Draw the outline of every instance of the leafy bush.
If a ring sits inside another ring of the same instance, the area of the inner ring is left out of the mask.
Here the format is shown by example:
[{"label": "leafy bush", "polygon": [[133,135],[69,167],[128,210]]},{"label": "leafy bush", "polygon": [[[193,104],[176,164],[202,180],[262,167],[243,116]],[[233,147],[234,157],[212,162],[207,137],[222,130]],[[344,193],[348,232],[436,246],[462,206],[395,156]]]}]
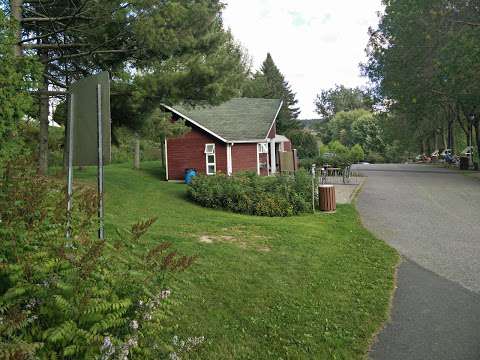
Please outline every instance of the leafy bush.
[{"label": "leafy bush", "polygon": [[377,163],[383,163],[385,162],[385,158],[381,154],[374,152],[370,152],[367,156],[367,161],[374,164]]},{"label": "leafy bush", "polygon": [[392,144],[387,144],[385,150],[385,160],[390,163],[400,163],[407,160],[408,158],[408,152],[407,154],[404,152],[402,147],[400,141],[396,140],[394,140]]},{"label": "leafy bush", "polygon": [[361,145],[357,144],[350,149],[350,157],[352,161],[352,162],[357,163],[360,161],[364,160],[365,156],[365,153]]},{"label": "leafy bush", "polygon": [[303,159],[304,158],[309,158],[318,156],[319,152],[317,138],[312,134],[304,130],[296,129],[287,132],[286,136],[291,140],[293,147],[297,149],[299,158]]},{"label": "leafy bush", "polygon": [[260,177],[252,173],[246,173],[233,176],[220,175],[212,176],[201,175],[194,178],[188,190],[188,194],[191,199],[203,206],[213,208],[220,208],[240,213],[263,216],[289,216],[308,211],[311,200],[311,188],[310,177],[306,171],[298,171],[294,176],[280,175],[273,177]]},{"label": "leafy bush", "polygon": [[66,220],[64,190],[62,185],[50,179],[38,177],[27,161],[18,159],[15,165],[8,165],[0,171],[3,175],[0,181],[0,237],[2,241],[0,251],[0,358],[13,359],[46,358],[97,359],[158,359],[172,351],[170,345],[161,343],[161,333],[166,331],[161,320],[167,315],[170,290],[165,287],[170,273],[184,270],[194,261],[194,257],[180,256],[170,249],[170,244],[160,242],[152,246],[143,241],[143,236],[156,219],[150,219],[139,222],[127,230],[118,230],[117,241],[101,241],[95,237],[97,198],[95,188],[77,187],[72,220],[72,236],[68,241],[64,234]]},{"label": "leafy bush", "polygon": [[319,157],[315,158],[310,158],[300,159],[299,162],[299,166],[303,169],[310,171],[311,168],[313,164],[319,164],[318,159],[319,159],[323,156],[321,154]]}]

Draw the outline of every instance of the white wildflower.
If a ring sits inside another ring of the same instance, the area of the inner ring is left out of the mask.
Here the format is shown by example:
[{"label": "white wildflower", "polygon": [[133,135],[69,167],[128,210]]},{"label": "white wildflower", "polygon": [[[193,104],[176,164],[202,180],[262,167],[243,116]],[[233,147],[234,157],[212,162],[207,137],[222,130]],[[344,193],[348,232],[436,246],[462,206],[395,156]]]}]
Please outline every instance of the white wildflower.
[{"label": "white wildflower", "polygon": [[130,324],[130,327],[134,330],[138,330],[139,326],[138,321],[134,320],[132,320]]},{"label": "white wildflower", "polygon": [[175,335],[172,340],[172,342],[174,346],[178,346],[179,339],[177,335]]},{"label": "white wildflower", "polygon": [[108,360],[115,352],[115,348],[113,345],[109,336],[106,336],[104,339],[103,344],[101,348],[102,357],[100,358],[103,360]]},{"label": "white wildflower", "polygon": [[160,294],[160,299],[167,299],[171,294],[171,290],[169,289],[164,289],[166,290],[162,290]]},{"label": "white wildflower", "polygon": [[169,359],[172,360],[181,360],[181,358],[176,354],[178,353],[174,352],[169,354]]}]

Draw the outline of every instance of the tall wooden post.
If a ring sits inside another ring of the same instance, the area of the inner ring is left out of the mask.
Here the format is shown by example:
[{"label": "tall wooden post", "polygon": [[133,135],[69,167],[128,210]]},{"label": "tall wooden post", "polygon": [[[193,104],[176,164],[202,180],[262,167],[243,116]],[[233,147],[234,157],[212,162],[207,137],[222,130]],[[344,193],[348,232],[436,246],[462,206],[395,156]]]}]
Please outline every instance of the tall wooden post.
[{"label": "tall wooden post", "polygon": [[140,169],[140,139],[138,134],[136,133],[135,132],[134,147],[134,169]]}]

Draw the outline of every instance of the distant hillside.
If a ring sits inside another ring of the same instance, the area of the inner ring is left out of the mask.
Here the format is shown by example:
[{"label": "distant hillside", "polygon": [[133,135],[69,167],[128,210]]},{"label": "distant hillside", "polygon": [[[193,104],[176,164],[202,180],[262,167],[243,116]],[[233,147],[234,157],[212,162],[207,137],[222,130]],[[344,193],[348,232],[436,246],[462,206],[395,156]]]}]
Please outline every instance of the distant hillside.
[{"label": "distant hillside", "polygon": [[304,128],[308,129],[312,129],[315,124],[320,124],[326,121],[326,119],[322,119],[318,118],[319,119],[299,119],[300,124],[301,123]]}]

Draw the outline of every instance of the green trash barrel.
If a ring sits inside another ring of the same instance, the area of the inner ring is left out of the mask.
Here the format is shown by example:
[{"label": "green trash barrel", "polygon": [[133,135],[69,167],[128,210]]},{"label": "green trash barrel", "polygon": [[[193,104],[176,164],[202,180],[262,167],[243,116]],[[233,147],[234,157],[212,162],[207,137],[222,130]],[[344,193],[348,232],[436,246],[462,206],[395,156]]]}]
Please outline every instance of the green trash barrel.
[{"label": "green trash barrel", "polygon": [[469,168],[469,158],[467,157],[462,156],[461,158],[460,156],[460,170],[468,170]]}]

